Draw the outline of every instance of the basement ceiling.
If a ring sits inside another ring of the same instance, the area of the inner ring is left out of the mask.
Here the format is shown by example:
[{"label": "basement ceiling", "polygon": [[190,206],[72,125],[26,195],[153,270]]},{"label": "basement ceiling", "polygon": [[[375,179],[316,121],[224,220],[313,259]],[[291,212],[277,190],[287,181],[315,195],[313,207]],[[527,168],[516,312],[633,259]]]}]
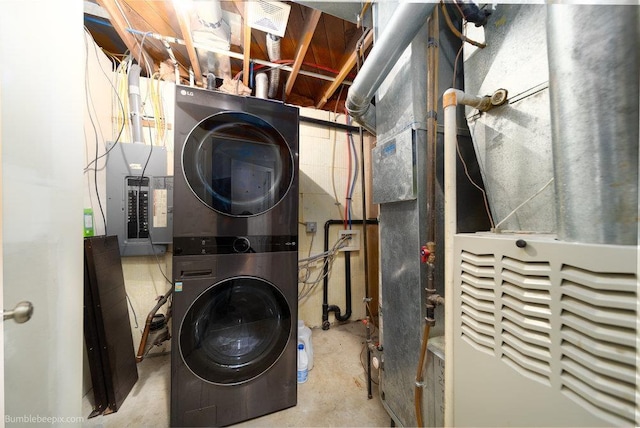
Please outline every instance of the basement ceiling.
[{"label": "basement ceiling", "polygon": [[[214,27],[201,17],[203,8],[216,7],[215,0],[95,0],[85,2],[85,25],[98,45],[108,53],[119,56],[131,53],[138,63],[144,64],[144,57],[156,73],[164,62],[163,69],[177,65],[181,83],[189,83],[189,71],[193,70],[196,85],[205,86],[208,72],[223,77],[211,58],[230,58],[230,77],[251,87],[251,77],[261,71],[270,70],[276,62],[281,68],[279,87],[273,97],[291,104],[333,111],[344,111],[344,100],[349,86],[372,43],[373,35],[369,28],[371,21],[371,10],[369,2],[273,2],[262,0],[221,0],[219,4],[228,38],[219,44],[213,35],[207,39],[207,31]],[[269,61],[267,50],[267,32],[248,26],[253,15],[249,11],[250,6],[258,6],[265,10],[284,5],[291,6],[280,46],[280,61]],[[170,50],[176,62],[171,61]]]}]

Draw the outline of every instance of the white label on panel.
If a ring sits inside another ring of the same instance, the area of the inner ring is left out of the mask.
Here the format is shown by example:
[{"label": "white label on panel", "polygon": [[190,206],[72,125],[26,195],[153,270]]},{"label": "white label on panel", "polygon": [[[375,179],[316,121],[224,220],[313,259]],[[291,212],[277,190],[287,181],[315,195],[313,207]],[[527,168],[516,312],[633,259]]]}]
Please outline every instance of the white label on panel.
[{"label": "white label on panel", "polygon": [[163,228],[167,227],[167,189],[154,189],[153,194],[154,201],[153,206],[153,228]]}]

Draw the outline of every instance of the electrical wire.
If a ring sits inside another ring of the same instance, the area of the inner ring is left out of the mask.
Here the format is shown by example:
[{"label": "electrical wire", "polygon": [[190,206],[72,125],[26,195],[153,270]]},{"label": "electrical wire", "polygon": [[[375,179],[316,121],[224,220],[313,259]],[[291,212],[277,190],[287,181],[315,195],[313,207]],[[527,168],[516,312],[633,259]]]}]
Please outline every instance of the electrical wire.
[{"label": "electrical wire", "polygon": [[497,228],[502,224],[522,207],[537,196],[549,186],[554,180],[553,176],[546,184],[523,202],[520,204],[513,210],[502,220],[495,225],[495,228]]},{"label": "electrical wire", "polygon": [[[98,157],[96,152],[96,158],[85,167],[84,170],[85,172],[91,168],[91,165],[95,164],[94,170],[97,168],[97,161],[104,157],[108,155],[109,152],[115,148],[121,137],[124,130],[124,122],[121,126],[113,145],[101,155]],[[109,83],[113,90],[123,115],[126,115],[124,105],[121,98],[118,93],[118,91],[112,82],[110,78],[102,67],[102,65],[99,60],[98,62],[101,71]],[[97,59],[98,55],[97,45],[94,41],[94,49]],[[89,32],[88,31],[85,26],[85,31]]]},{"label": "electrical wire", "polygon": [[489,207],[488,200],[485,190],[474,181],[471,177],[468,171],[467,164],[462,156],[457,138],[456,139],[456,150],[459,158],[462,162],[465,174],[470,183],[480,191],[483,197],[485,209],[492,229],[495,228],[493,218],[490,211]]},{"label": "electrical wire", "polygon": [[[463,34],[454,26],[443,2],[441,1],[440,3],[446,23],[448,27],[452,33],[463,41],[471,44],[482,49],[486,47],[486,44],[477,42],[473,40],[468,38]],[[460,12],[464,21],[465,18],[464,15],[458,4],[454,0],[454,3]]]},{"label": "electrical wire", "polygon": [[[352,228],[351,222],[352,218],[353,202],[353,198],[355,191],[356,185],[359,175],[359,168],[358,170],[359,162],[359,158],[356,147],[355,141],[352,134],[350,130],[348,133],[348,137],[350,141],[351,149],[353,151],[354,163],[354,172],[350,190],[349,199],[350,205],[349,228]],[[347,115],[347,123],[351,126],[351,117]]]},{"label": "electrical wire", "polygon": [[[97,129],[91,113],[90,100],[90,87],[88,78],[89,74],[89,55],[87,39],[86,37],[84,38],[85,44],[85,99],[87,108],[87,112],[94,132],[95,142],[95,149],[96,157],[97,159],[99,148],[99,142]],[[98,172],[97,168],[94,168],[94,182],[96,197],[105,229],[105,235],[107,235],[107,226],[106,219],[101,199],[99,194],[97,172]]]},{"label": "electrical wire", "polygon": [[336,186],[335,167],[336,155],[337,141],[336,137],[337,135],[337,131],[331,128],[330,133],[332,140],[332,148],[331,177],[332,187],[334,199],[334,205],[336,206],[340,219],[344,221],[343,212],[341,209],[341,205],[340,201],[338,197]]},{"label": "electrical wire", "polygon": [[465,44],[461,44],[454,61],[453,78],[452,84],[451,88],[456,88],[457,68],[458,61],[463,49],[464,45]]},{"label": "electrical wire", "polygon": [[136,329],[139,328],[138,320],[137,319],[137,315],[135,310],[133,306],[130,298],[128,294],[125,294],[130,307],[134,317],[135,327]]},{"label": "electrical wire", "polygon": [[[302,289],[298,293],[298,301],[301,301],[308,297],[316,288],[319,283],[323,281],[325,277],[329,277],[334,260],[340,249],[347,245],[347,236],[343,236],[339,238],[331,249],[327,251],[308,258],[299,260],[298,267],[298,283],[302,285]],[[314,268],[319,269],[319,273],[315,278],[311,280],[312,270]],[[314,266],[319,260],[323,260],[322,266]]]}]

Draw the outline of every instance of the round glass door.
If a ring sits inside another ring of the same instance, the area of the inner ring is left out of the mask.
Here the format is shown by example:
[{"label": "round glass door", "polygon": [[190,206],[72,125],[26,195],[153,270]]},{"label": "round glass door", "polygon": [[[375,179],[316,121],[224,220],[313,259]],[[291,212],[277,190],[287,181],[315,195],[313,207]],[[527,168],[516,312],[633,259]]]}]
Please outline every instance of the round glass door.
[{"label": "round glass door", "polygon": [[250,277],[236,277],[214,285],[198,297],[192,304],[182,322],[179,333],[180,352],[185,363],[194,374],[206,381],[217,384],[228,385],[241,383],[254,378],[269,369],[278,359],[286,347],[292,326],[290,310],[283,295],[271,284],[261,279]]},{"label": "round glass door", "polygon": [[222,112],[209,117],[200,122],[190,133],[186,140],[182,155],[182,164],[186,181],[195,195],[205,204],[216,211],[230,216],[251,216],[263,213],[274,207],[287,193],[293,180],[294,162],[292,154],[282,135],[268,123],[257,116],[240,112]]}]

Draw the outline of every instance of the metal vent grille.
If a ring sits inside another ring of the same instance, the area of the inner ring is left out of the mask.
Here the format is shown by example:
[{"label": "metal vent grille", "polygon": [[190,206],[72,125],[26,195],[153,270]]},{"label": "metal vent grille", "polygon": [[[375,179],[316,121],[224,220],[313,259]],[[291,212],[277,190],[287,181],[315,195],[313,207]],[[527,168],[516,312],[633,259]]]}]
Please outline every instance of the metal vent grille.
[{"label": "metal vent grille", "polygon": [[284,36],[291,8],[288,4],[276,1],[257,0],[248,2],[248,14],[247,21],[249,26],[256,29],[282,37]]},{"label": "metal vent grille", "polygon": [[525,376],[548,385],[551,372],[551,354],[550,350],[551,342],[551,320],[550,297],[551,281],[549,277],[551,270],[549,263],[543,262],[526,262],[503,256],[501,273],[502,281],[500,290],[502,306],[501,315],[501,348],[503,361]]},{"label": "metal vent grille", "polygon": [[561,389],[568,397],[617,424],[633,425],[635,408],[637,330],[636,332],[637,281],[635,275],[598,273],[564,264],[561,270],[561,361]]},{"label": "metal vent grille", "polygon": [[[454,389],[466,391],[453,398],[455,425],[505,426],[515,424],[525,426],[639,426],[640,402],[637,398],[639,383],[637,364],[640,340],[640,289],[638,281],[638,247],[558,242],[554,236],[518,235],[481,233],[455,235],[456,263],[452,309],[447,319],[453,324],[453,349],[456,363],[463,367],[476,367],[480,363],[481,370],[465,370],[465,375],[453,377]],[[526,239],[525,249],[516,245],[518,239]],[[530,412],[532,401],[541,412]],[[489,409],[478,416],[477,409]]]},{"label": "metal vent grille", "polygon": [[461,255],[462,260],[461,267],[461,323],[462,339],[478,350],[494,356],[495,340],[495,294],[494,289],[495,285],[495,257],[491,254],[475,254],[463,251]]}]

